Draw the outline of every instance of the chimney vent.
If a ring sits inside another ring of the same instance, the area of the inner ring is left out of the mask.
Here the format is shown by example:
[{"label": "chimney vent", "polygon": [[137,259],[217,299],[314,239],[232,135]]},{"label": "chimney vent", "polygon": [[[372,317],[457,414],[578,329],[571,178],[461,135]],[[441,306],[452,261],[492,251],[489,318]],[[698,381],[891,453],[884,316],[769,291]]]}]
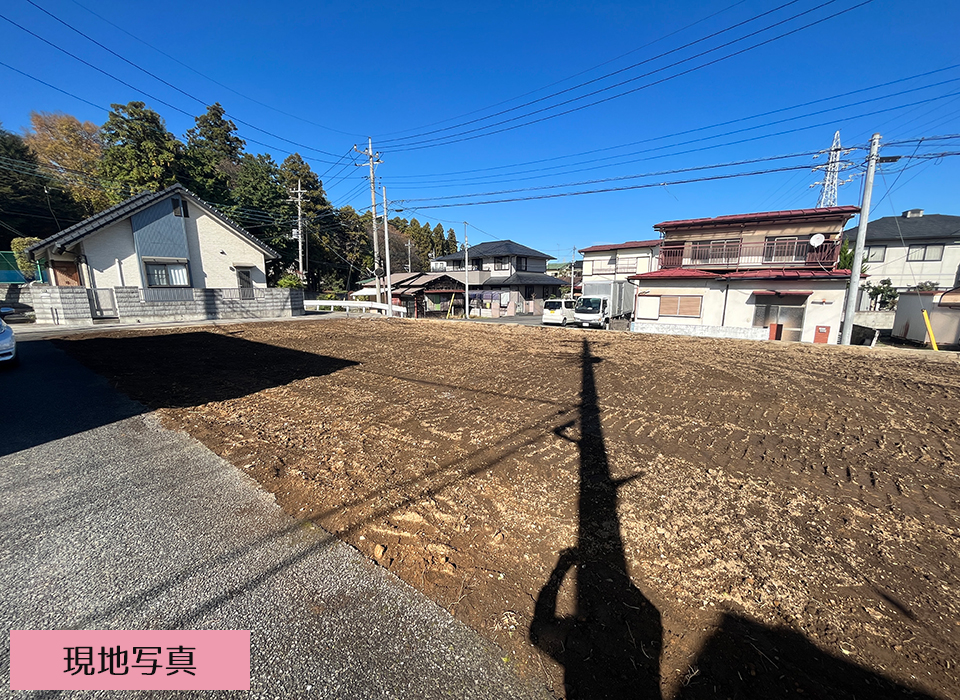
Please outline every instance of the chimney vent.
[{"label": "chimney vent", "polygon": [[910,209],[912,210],[907,210],[902,213],[902,218],[917,218],[922,217],[924,213],[924,209]]}]

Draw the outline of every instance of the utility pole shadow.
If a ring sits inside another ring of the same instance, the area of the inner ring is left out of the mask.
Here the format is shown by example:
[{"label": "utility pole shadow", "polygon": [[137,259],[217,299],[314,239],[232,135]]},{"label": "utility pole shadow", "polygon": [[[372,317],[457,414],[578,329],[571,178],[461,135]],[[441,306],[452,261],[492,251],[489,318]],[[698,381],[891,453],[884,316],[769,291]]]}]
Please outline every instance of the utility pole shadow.
[{"label": "utility pole shadow", "polygon": [[[588,342],[584,339],[581,357],[582,381],[578,439],[566,438],[559,429],[557,434],[576,443],[579,451],[580,476],[578,541],[574,548],[562,552],[549,580],[540,591],[529,632],[532,643],[551,656],[564,667],[566,697],[573,699],[616,698],[660,698],[659,659],[662,631],[660,612],[632,582],[628,574],[617,509],[619,487],[630,480],[616,480],[612,477],[603,437],[593,365],[601,361],[591,355]],[[558,612],[562,589],[568,576],[575,578],[574,610],[564,616]]]}]

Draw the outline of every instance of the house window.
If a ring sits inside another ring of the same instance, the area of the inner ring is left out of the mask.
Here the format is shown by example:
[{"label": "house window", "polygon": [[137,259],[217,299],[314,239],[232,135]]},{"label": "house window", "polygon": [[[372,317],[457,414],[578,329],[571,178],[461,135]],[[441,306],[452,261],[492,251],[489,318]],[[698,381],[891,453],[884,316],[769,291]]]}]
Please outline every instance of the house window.
[{"label": "house window", "polygon": [[148,287],[189,287],[190,285],[188,269],[186,264],[180,263],[171,263],[167,264],[157,263],[145,263]]},{"label": "house window", "polygon": [[176,217],[189,217],[186,200],[180,197],[173,197],[171,201],[172,201],[173,212]]},{"label": "house window", "polygon": [[943,252],[943,245],[911,245],[908,249],[907,261],[941,261]]},{"label": "house window", "polygon": [[804,262],[808,253],[810,236],[792,236],[767,239],[764,248],[764,262]]},{"label": "house window", "polygon": [[884,261],[885,257],[885,250],[886,246],[881,245],[879,246],[867,246],[866,262],[873,263],[879,263]]},{"label": "house window", "polygon": [[660,303],[659,316],[700,317],[701,313],[702,296],[684,295],[681,296],[671,295],[669,296],[660,296]]},{"label": "house window", "polygon": [[482,270],[482,258],[478,258],[470,260],[470,270],[477,271]]},{"label": "house window", "polygon": [[524,296],[526,300],[530,300],[535,298],[535,287],[528,284],[525,288]]},{"label": "house window", "polygon": [[693,264],[725,264],[737,261],[739,253],[740,239],[726,239],[700,242],[694,242],[691,246],[690,258]]},{"label": "house window", "polygon": [[462,259],[451,261],[447,263],[447,268],[455,271],[457,270],[462,271],[464,268],[464,263]]},{"label": "house window", "polygon": [[506,258],[504,257],[494,257],[494,270],[505,270],[510,269]]},{"label": "house window", "polygon": [[527,271],[527,263],[528,259],[525,257],[517,257],[517,271]]}]

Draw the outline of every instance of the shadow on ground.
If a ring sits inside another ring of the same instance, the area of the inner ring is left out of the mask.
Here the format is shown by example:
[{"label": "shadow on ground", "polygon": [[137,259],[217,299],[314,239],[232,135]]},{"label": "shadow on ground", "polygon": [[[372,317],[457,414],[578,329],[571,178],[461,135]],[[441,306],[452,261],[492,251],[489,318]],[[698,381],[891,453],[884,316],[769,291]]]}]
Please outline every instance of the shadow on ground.
[{"label": "shadow on ground", "polygon": [[[538,595],[529,632],[531,641],[563,666],[566,697],[575,700],[618,698],[661,698],[661,675],[669,671],[660,668],[662,630],[660,613],[628,576],[617,508],[617,488],[634,479],[643,478],[643,473],[617,481],[612,477],[602,431],[594,367],[600,360],[591,355],[589,343],[584,339],[581,353],[582,381],[578,439],[568,438],[562,428],[557,434],[578,444],[580,469],[578,544],[562,553],[550,577]],[[675,696],[687,700],[703,698],[909,698],[926,697],[863,668],[822,652],[799,634],[787,630],[773,629],[734,614],[726,614],[685,675],[684,684]],[[560,615],[561,589],[575,586],[572,610]]]},{"label": "shadow on ground", "polygon": [[[0,411],[0,423],[3,429],[0,457],[140,414],[147,408],[186,407],[237,398],[309,377],[327,375],[357,363],[351,361],[254,342],[233,335],[204,332],[176,334],[129,337],[69,339],[55,341],[55,345],[97,373],[109,378],[113,387],[122,389],[134,402],[115,393],[102,377],[77,373],[74,365],[47,341],[22,341],[18,344],[21,366],[0,372],[4,395]],[[111,358],[125,357],[122,368],[115,366]],[[41,406],[36,410],[23,410],[27,404]],[[129,377],[137,381],[123,381]]]}]

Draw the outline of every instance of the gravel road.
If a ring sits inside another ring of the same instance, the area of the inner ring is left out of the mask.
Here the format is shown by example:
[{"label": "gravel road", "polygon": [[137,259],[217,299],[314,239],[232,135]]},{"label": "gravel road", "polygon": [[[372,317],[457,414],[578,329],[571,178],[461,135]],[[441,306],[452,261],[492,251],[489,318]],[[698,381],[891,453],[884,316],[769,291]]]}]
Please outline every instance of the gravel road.
[{"label": "gravel road", "polygon": [[[204,692],[202,697],[433,698],[521,698],[548,697],[517,679],[503,653],[394,576],[319,529],[283,515],[271,495],[188,436],[162,429],[153,417],[46,341],[21,342],[22,367],[0,373],[2,387],[0,473],[5,497],[0,502],[0,618],[7,629],[252,629],[251,692]],[[0,693],[15,697],[163,697],[162,693],[9,692],[9,634],[4,634],[0,650]]]}]

